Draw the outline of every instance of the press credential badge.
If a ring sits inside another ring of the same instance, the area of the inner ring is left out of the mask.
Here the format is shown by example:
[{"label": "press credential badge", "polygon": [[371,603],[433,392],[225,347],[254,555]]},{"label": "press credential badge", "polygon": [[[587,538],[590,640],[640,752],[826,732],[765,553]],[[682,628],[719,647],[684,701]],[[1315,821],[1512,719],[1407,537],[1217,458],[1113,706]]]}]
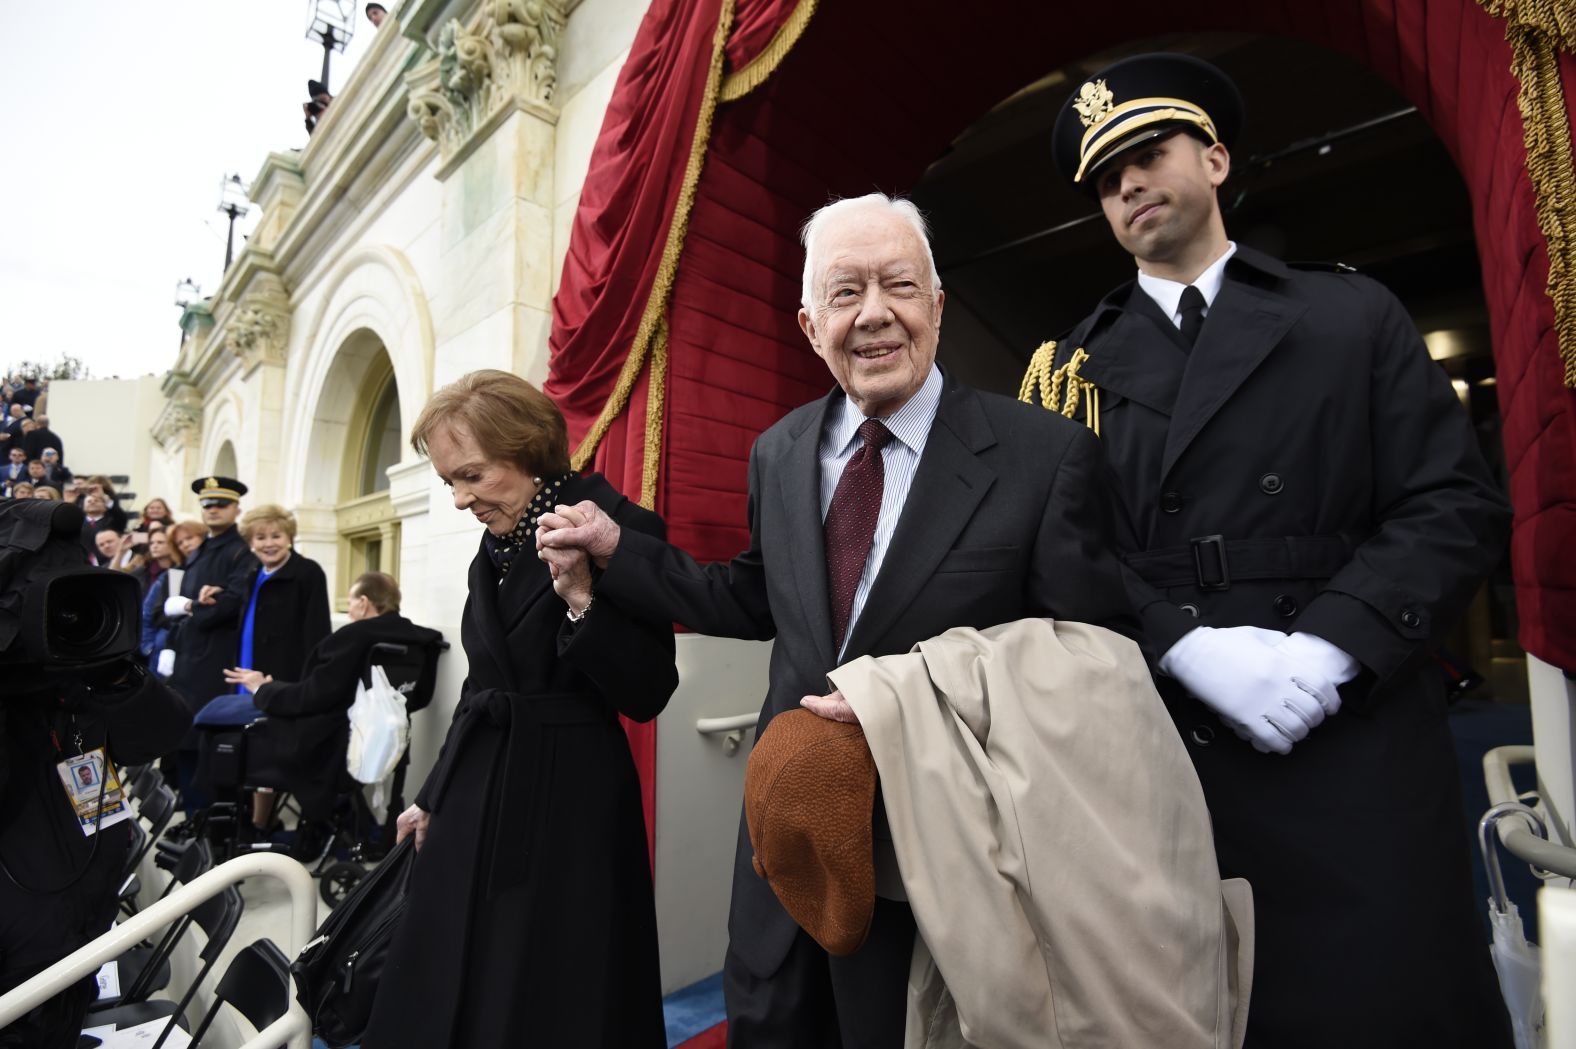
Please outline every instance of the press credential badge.
[{"label": "press credential badge", "polygon": [[57,763],[57,769],[84,836],[92,836],[98,829],[106,828],[130,818],[132,814],[113,763],[107,762],[104,751],[101,747]]}]

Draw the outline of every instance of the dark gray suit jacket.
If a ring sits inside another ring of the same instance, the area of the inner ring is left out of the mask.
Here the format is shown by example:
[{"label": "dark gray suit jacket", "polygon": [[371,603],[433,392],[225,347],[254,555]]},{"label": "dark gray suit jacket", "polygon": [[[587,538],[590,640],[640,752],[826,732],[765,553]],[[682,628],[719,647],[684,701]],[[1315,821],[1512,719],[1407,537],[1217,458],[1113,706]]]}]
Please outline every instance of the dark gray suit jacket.
[{"label": "dark gray suit jacket", "polygon": [[[1109,493],[1100,442],[1082,425],[1036,407],[972,389],[946,375],[942,396],[910,493],[872,589],[849,638],[845,659],[906,652],[914,645],[956,626],[986,627],[1028,616],[1096,623],[1136,637],[1137,632],[1111,543]],[[832,631],[820,505],[818,445],[826,412],[844,394],[838,389],[792,412],[762,434],[752,450],[749,474],[750,547],[729,562],[701,566],[684,552],[650,536],[626,530],[597,587],[634,615],[676,621],[703,634],[773,640],[768,693],[756,737],[778,713],[796,708],[803,695],[828,693],[827,672],[838,666]],[[741,819],[729,924],[732,951],[760,977],[778,969],[798,928],[751,865],[751,848]]]}]

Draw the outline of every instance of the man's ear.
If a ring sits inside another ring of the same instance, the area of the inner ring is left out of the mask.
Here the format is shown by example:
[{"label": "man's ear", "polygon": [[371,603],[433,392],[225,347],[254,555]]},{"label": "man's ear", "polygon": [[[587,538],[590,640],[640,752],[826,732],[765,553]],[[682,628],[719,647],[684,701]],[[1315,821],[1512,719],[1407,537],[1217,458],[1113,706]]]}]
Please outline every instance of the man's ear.
[{"label": "man's ear", "polygon": [[1219,188],[1229,176],[1231,162],[1228,149],[1223,144],[1216,142],[1207,147],[1201,154],[1201,159],[1205,165],[1212,187]]},{"label": "man's ear", "polygon": [[817,335],[812,315],[806,308],[801,307],[797,314],[798,323],[802,331],[816,353],[820,353]]}]

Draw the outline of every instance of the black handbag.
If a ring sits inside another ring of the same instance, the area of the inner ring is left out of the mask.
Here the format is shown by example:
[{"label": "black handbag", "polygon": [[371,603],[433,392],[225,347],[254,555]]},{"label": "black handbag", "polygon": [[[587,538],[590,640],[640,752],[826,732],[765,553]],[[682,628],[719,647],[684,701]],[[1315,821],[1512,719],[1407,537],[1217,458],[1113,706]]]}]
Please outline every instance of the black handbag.
[{"label": "black handbag", "polygon": [[369,1023],[376,990],[395,930],[404,911],[415,855],[412,836],[408,836],[356,885],[320,926],[317,935],[301,952],[291,966],[300,1003],[312,1019],[314,1033],[333,1049],[359,1043]]}]

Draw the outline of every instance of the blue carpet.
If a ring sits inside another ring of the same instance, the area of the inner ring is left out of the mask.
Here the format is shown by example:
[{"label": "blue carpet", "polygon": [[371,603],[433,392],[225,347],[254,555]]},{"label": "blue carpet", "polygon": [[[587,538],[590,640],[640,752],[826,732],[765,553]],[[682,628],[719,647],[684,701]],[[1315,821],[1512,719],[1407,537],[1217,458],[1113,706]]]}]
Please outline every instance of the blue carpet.
[{"label": "blue carpet", "polygon": [[666,997],[663,1002],[668,1044],[671,1048],[678,1045],[700,1033],[715,1026],[724,1020],[722,977],[720,972],[674,992]]}]

